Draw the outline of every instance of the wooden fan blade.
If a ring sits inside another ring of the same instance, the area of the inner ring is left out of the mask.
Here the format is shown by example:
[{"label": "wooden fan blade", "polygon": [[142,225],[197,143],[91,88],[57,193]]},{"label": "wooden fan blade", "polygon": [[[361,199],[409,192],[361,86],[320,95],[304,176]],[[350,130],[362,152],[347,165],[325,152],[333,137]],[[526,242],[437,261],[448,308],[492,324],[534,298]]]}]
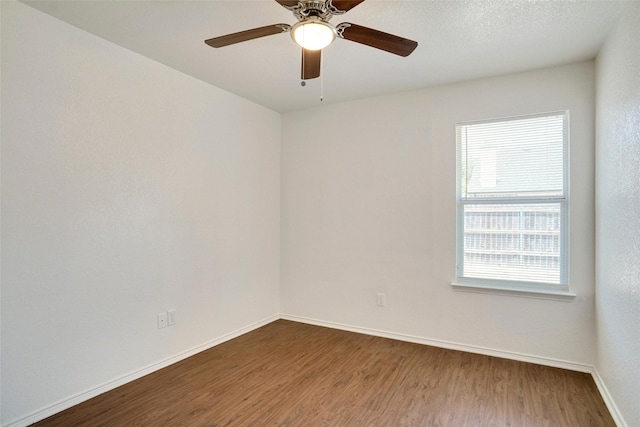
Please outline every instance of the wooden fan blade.
[{"label": "wooden fan blade", "polygon": [[288,9],[289,9],[298,5],[298,0],[276,0],[279,4]]},{"label": "wooden fan blade", "polygon": [[211,47],[218,48],[262,37],[286,32],[290,30],[290,25],[286,24],[275,24],[272,25],[256,28],[239,32],[226,35],[205,40],[205,43]]},{"label": "wooden fan blade", "polygon": [[302,49],[302,56],[301,77],[303,80],[307,80],[319,77],[320,75],[322,50],[312,50]]},{"label": "wooden fan blade", "polygon": [[345,39],[359,43],[405,57],[409,55],[414,51],[418,44],[417,42],[397,36],[373,29],[349,23],[343,23],[336,26],[339,36]]},{"label": "wooden fan blade", "polygon": [[366,0],[331,0],[331,4],[337,9],[343,12],[346,12],[350,10],[361,3],[365,1]]}]

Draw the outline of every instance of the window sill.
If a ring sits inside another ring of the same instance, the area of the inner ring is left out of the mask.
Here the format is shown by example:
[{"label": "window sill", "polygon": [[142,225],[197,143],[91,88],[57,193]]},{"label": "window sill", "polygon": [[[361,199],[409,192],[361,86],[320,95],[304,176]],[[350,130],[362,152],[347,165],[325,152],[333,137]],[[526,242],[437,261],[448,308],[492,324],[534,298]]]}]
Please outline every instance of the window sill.
[{"label": "window sill", "polygon": [[455,291],[483,293],[495,294],[522,297],[568,301],[575,299],[577,296],[576,294],[568,291],[559,291],[543,289],[519,288],[505,287],[498,285],[491,285],[467,283],[459,283],[453,282],[451,285]]}]

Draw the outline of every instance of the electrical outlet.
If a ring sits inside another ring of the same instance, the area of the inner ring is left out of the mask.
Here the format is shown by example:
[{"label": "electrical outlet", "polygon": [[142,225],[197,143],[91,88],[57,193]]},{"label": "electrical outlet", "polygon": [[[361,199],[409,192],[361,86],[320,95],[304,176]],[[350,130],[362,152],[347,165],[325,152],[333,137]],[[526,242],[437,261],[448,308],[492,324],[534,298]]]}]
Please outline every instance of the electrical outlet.
[{"label": "electrical outlet", "polygon": [[167,312],[168,318],[168,326],[172,326],[176,324],[177,320],[176,313],[176,309],[172,309]]},{"label": "electrical outlet", "polygon": [[386,294],[382,293],[377,293],[376,296],[376,302],[377,306],[383,307],[386,306]]},{"label": "electrical outlet", "polygon": [[157,319],[158,329],[161,329],[166,327],[167,325],[167,312],[158,314]]}]

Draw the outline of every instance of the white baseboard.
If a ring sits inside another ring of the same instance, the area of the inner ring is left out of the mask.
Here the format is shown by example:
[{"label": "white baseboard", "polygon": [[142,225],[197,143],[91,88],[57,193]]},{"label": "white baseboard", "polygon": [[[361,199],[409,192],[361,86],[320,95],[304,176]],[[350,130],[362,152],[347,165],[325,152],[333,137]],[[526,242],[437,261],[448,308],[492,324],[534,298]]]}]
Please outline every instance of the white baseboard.
[{"label": "white baseboard", "polygon": [[604,382],[597,369],[594,366],[591,373],[595,383],[611,415],[615,422],[618,427],[626,427],[628,426],[609,392]]},{"label": "white baseboard", "polygon": [[279,315],[274,315],[226,334],[185,351],[115,379],[102,384],[38,410],[18,419],[12,421],[5,425],[5,427],[25,427],[85,401],[156,371],[232,339],[279,319]]},{"label": "white baseboard", "polygon": [[409,342],[454,350],[462,351],[514,360],[533,363],[541,365],[571,370],[586,373],[592,373],[593,367],[589,365],[561,360],[506,351],[477,346],[468,345],[451,342],[391,332],[368,328],[360,327],[338,323],[323,321],[294,315],[280,314],[282,319],[337,329]]}]

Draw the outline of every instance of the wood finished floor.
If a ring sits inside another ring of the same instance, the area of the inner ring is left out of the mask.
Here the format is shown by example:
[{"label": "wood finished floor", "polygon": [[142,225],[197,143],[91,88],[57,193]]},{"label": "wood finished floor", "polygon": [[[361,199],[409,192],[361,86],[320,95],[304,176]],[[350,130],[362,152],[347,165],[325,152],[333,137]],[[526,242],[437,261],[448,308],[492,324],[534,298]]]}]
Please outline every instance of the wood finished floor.
[{"label": "wood finished floor", "polygon": [[87,401],[33,425],[36,426],[378,426],[616,426],[590,375],[561,369],[380,338],[283,320],[282,319]]}]

